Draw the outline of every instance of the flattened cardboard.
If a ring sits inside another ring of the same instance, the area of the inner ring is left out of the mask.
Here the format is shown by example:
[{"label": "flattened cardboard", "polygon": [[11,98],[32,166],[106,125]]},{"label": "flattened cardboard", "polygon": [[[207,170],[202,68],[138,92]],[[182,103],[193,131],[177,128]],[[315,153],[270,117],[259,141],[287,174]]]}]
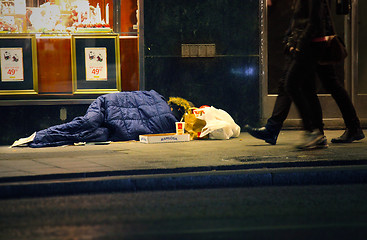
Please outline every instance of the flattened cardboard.
[{"label": "flattened cardboard", "polygon": [[139,138],[140,142],[145,143],[163,143],[182,142],[186,142],[190,141],[190,135],[188,134],[181,134],[171,133],[168,133],[164,134],[154,134],[140,135]]}]

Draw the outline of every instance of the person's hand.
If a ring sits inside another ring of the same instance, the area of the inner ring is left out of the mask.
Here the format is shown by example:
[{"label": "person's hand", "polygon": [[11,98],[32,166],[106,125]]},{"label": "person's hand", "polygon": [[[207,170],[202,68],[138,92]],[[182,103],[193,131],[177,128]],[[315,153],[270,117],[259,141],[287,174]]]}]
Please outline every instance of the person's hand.
[{"label": "person's hand", "polygon": [[272,5],[272,0],[267,0],[267,5],[270,6]]}]

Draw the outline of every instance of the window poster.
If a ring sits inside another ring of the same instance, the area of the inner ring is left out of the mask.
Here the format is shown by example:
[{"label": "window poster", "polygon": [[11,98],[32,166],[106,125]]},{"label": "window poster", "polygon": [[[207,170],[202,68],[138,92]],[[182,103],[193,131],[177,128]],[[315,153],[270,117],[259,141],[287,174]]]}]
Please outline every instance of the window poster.
[{"label": "window poster", "polygon": [[24,81],[23,57],[23,49],[21,48],[0,48],[1,60],[1,81],[3,82],[20,81]]},{"label": "window poster", "polygon": [[86,77],[86,81],[107,81],[107,49],[104,47],[100,48],[85,48],[85,57]]}]

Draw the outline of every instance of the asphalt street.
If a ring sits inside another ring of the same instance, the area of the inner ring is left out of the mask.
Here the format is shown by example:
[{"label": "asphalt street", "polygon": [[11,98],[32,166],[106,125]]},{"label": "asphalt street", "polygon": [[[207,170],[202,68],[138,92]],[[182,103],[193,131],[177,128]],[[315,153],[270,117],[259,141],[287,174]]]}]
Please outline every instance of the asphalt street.
[{"label": "asphalt street", "polygon": [[323,185],[232,188],[166,191],[149,191],[124,193],[92,194],[38,198],[29,198],[0,200],[0,239],[133,239],[308,239],[365,239],[367,232],[367,184],[354,184],[352,185]]}]

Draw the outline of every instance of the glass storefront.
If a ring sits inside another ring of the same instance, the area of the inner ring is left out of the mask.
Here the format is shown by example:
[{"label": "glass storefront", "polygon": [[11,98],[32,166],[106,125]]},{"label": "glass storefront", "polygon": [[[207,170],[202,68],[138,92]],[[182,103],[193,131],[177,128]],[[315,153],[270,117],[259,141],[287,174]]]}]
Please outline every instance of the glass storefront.
[{"label": "glass storefront", "polygon": [[53,0],[49,1],[41,0],[0,0],[0,45],[1,63],[0,100],[26,99],[33,99],[38,97],[47,98],[63,95],[62,98],[70,99],[75,95],[81,94],[85,95],[98,94],[124,90],[138,90],[139,85],[138,26],[138,0]]},{"label": "glass storefront", "polygon": [[99,33],[120,32],[126,35],[136,35],[138,27],[138,3],[134,0],[124,0],[120,1],[106,0],[53,0],[49,1],[41,0],[0,0],[0,29],[1,33],[49,33],[55,34],[86,33]]}]

